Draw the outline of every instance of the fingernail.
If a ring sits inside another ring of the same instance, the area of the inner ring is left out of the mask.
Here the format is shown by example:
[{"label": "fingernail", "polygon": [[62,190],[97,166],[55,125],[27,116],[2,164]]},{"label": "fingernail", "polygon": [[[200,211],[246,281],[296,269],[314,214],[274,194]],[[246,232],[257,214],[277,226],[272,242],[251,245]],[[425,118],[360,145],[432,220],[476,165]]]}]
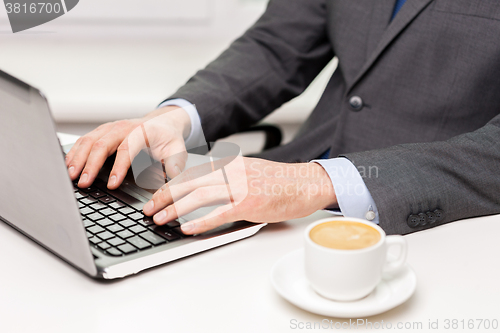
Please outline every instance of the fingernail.
[{"label": "fingernail", "polygon": [[185,223],[181,225],[181,230],[184,232],[188,232],[193,229],[194,225],[193,223],[189,222]]},{"label": "fingernail", "polygon": [[84,183],[88,180],[88,175],[89,174],[85,173],[81,175],[79,182],[79,184]]},{"label": "fingernail", "polygon": [[177,175],[181,174],[181,169],[176,165],[175,164],[174,168],[177,173]]},{"label": "fingernail", "polygon": [[71,166],[68,170],[69,174],[72,175],[73,175],[75,169],[74,166]]},{"label": "fingernail", "polygon": [[152,200],[150,200],[143,208],[144,211],[153,211],[154,207],[154,201]]},{"label": "fingernail", "polygon": [[167,214],[165,210],[163,210],[154,216],[154,221],[157,223],[162,223],[166,220]]},{"label": "fingernail", "polygon": [[118,178],[114,175],[110,177],[108,184],[108,186],[114,186],[116,183],[116,179]]}]

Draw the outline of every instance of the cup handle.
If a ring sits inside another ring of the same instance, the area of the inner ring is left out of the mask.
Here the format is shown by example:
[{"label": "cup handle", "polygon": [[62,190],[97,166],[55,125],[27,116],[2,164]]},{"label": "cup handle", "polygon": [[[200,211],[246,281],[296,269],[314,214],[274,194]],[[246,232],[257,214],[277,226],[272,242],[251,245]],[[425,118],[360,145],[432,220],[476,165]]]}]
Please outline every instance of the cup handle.
[{"label": "cup handle", "polygon": [[402,236],[386,236],[386,248],[388,249],[392,246],[396,246],[400,247],[399,256],[395,259],[391,260],[387,259],[383,269],[383,273],[393,274],[399,271],[403,266],[406,260],[407,252],[407,244],[405,240]]}]

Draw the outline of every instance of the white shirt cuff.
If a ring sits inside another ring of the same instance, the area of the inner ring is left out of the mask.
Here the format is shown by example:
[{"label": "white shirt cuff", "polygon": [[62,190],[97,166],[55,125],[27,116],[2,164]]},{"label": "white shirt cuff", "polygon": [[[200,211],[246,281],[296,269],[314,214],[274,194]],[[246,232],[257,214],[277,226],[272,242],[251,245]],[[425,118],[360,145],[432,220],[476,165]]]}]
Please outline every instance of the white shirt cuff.
[{"label": "white shirt cuff", "polygon": [[206,141],[201,124],[201,120],[198,112],[195,105],[192,104],[186,100],[178,98],[179,99],[173,99],[162,102],[158,107],[159,108],[167,106],[177,106],[184,109],[188,114],[190,118],[191,124],[191,130],[188,136],[185,140],[186,149],[194,148],[206,145]]},{"label": "white shirt cuff", "polygon": [[335,192],[340,210],[344,216],[366,219],[374,223],[379,224],[379,214],[375,203],[360,174],[356,167],[346,158],[334,158],[332,159],[324,159],[310,161],[320,164],[328,174],[334,187]]}]

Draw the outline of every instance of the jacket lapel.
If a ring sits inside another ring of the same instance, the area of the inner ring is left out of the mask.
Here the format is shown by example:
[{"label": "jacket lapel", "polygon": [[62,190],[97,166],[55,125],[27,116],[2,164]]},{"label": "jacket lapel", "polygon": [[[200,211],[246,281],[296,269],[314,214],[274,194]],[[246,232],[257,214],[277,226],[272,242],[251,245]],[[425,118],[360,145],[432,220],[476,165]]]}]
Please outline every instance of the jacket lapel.
[{"label": "jacket lapel", "polygon": [[368,37],[366,59],[368,59],[377,46],[389,25],[390,19],[396,0],[372,0],[372,8],[371,10],[372,14],[369,27],[369,32]]},{"label": "jacket lapel", "polygon": [[[374,9],[374,14],[381,18],[380,21],[374,21],[374,29],[370,36],[371,37],[376,38],[379,33],[385,29],[380,38],[381,39],[375,39],[375,44],[369,44],[368,50],[371,52],[362,68],[352,83],[348,87],[345,94],[349,94],[352,89],[371,67],[381,54],[387,47],[401,32],[432,0],[407,0],[407,1],[391,23],[389,23],[393,8],[390,8],[389,14],[378,12],[379,10],[387,9],[387,4],[376,6]],[[384,0],[379,2],[383,3],[388,2]],[[394,6],[394,1],[391,2]],[[375,48],[372,46],[376,44]]]}]

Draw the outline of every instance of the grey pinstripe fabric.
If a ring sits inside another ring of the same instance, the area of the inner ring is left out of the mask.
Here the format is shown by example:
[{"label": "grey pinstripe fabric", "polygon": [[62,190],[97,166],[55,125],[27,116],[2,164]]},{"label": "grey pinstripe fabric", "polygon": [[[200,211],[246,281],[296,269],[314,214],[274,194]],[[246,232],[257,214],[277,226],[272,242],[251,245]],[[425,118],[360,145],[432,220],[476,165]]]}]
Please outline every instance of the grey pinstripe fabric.
[{"label": "grey pinstripe fabric", "polygon": [[[396,0],[272,0],[266,12],[242,37],[237,40],[213,62],[194,76],[170,98],[183,98],[195,104],[200,114],[205,135],[212,141],[254,124],[281,105],[301,93],[334,55],[339,58],[339,67],[331,78],[320,101],[295,138],[291,143],[263,153],[261,157],[288,162],[309,161],[330,148],[331,156],[344,155],[359,167],[377,166],[378,177],[366,178],[365,182],[378,207],[381,226],[389,233],[407,233],[424,228],[411,229],[405,222],[409,214],[439,207],[446,213],[442,223],[473,216],[500,213],[500,92],[500,3],[495,0],[408,0],[393,21],[388,24]],[[351,111],[347,100],[355,94],[364,100],[364,108],[358,112]]]}]

